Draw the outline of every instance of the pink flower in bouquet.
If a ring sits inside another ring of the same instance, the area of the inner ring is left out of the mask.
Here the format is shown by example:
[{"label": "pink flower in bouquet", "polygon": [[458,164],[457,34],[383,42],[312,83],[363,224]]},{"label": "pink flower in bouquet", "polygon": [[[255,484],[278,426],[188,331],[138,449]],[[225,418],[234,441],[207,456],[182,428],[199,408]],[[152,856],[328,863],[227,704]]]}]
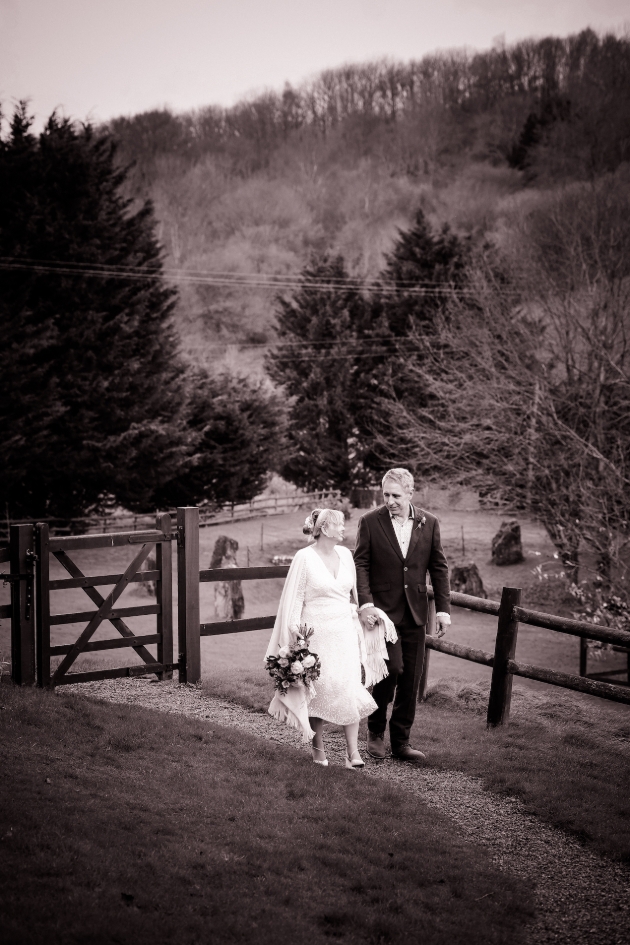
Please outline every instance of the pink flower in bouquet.
[{"label": "pink flower in bouquet", "polygon": [[285,658],[281,658],[277,661],[281,667],[287,667],[289,664],[289,660]]},{"label": "pink flower in bouquet", "polygon": [[298,660],[297,660],[292,663],[291,670],[293,674],[298,675],[304,672],[304,667],[302,663]]}]

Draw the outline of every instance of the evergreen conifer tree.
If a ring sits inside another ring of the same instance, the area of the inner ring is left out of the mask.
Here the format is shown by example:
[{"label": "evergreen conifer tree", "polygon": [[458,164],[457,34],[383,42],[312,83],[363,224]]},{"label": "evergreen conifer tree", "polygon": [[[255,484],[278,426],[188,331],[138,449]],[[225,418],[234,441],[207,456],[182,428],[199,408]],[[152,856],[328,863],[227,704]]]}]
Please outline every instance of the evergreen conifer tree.
[{"label": "evergreen conifer tree", "polygon": [[359,292],[348,283],[348,275],[342,257],[325,257],[306,266],[302,273],[303,286],[290,299],[280,298],[277,327],[280,345],[267,359],[267,369],[272,379],[282,386],[291,399],[287,431],[286,458],[282,471],[285,477],[299,486],[314,489],[349,488],[358,477],[352,397],[356,329],[365,303]]},{"label": "evergreen conifer tree", "polygon": [[423,338],[435,334],[437,318],[447,309],[451,294],[464,285],[470,246],[445,225],[437,232],[432,228],[423,211],[419,208],[410,229],[400,231],[393,249],[386,257],[384,269],[364,311],[357,335],[362,351],[372,349],[372,356],[363,358],[352,388],[352,409],[365,468],[372,470],[378,482],[383,467],[406,464],[405,456],[394,451],[384,454],[382,447],[375,448],[376,441],[382,442],[386,428],[384,404],[413,402],[416,409],[426,406],[426,392],[414,372],[408,370],[409,363],[422,358]]},{"label": "evergreen conifer tree", "polygon": [[156,495],[157,504],[167,508],[183,505],[208,503],[212,506],[232,505],[250,500],[261,493],[267,481],[269,470],[276,467],[283,444],[284,411],[277,394],[267,391],[263,383],[250,381],[225,373],[214,377],[201,370],[191,372],[186,413],[187,425],[191,435],[191,447],[188,462],[184,463],[173,478],[159,489]]},{"label": "evergreen conifer tree", "polygon": [[53,115],[37,138],[30,130],[32,122],[23,104],[15,111],[9,133],[0,143],[0,501],[13,515],[75,517],[114,499],[129,509],[154,508],[152,497],[156,489],[173,475],[192,444],[182,416],[185,409],[184,369],[171,319],[177,294],[163,282],[161,250],[153,234],[154,220],[149,202],[136,209],[120,192],[127,173],[115,164],[115,145],[110,136]]},{"label": "evergreen conifer tree", "polygon": [[446,227],[435,234],[420,209],[409,231],[401,231],[380,279],[370,296],[360,292],[355,280],[350,279],[342,257],[325,257],[307,266],[302,272],[302,286],[291,299],[280,299],[277,326],[280,345],[267,361],[268,374],[290,395],[287,452],[282,474],[297,485],[309,488],[339,488],[345,491],[379,479],[384,464],[403,463],[404,457],[385,456],[373,446],[382,429],[383,403],[414,398],[417,407],[425,395],[413,374],[404,369],[408,359],[420,357],[417,336],[434,330],[436,316],[443,309],[453,288],[462,284],[468,252],[466,244]]}]

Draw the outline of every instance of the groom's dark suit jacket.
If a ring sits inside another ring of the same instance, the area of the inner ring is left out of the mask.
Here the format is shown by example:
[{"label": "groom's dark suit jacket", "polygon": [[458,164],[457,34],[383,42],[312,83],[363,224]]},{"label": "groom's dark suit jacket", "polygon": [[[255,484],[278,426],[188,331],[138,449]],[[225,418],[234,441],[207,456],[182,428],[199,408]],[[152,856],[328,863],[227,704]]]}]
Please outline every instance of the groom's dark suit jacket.
[{"label": "groom's dark suit jacket", "polygon": [[386,613],[395,624],[401,623],[407,602],[417,625],[427,623],[428,603],[426,573],[429,572],[434,592],[436,611],[450,613],[450,586],[447,560],[442,549],[438,522],[435,516],[414,506],[414,521],[407,556],[403,557],[388,509],[383,506],[365,514],[360,520],[354,557],[356,568],[359,606],[372,602]]}]

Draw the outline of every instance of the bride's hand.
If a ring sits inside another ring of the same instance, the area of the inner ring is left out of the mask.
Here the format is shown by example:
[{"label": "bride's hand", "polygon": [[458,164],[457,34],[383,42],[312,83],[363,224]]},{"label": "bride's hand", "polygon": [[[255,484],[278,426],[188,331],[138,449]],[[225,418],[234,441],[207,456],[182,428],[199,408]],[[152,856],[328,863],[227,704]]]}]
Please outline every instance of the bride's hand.
[{"label": "bride's hand", "polygon": [[372,630],[378,619],[378,615],[376,613],[376,608],[370,607],[359,612],[359,618],[364,629],[365,630]]}]

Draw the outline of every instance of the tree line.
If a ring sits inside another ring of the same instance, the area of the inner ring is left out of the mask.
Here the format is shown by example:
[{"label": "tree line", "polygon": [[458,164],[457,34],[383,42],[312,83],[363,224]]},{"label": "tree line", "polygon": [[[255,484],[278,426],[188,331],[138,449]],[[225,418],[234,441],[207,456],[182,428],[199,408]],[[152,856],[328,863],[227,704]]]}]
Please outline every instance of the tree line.
[{"label": "tree line", "polygon": [[627,37],[597,34],[589,29],[568,37],[521,41],[508,46],[500,44],[485,52],[450,51],[437,53],[405,64],[384,60],[327,70],[296,88],[287,84],[282,92],[269,91],[227,108],[210,106],[178,116],[164,109],[112,120],[109,128],[122,143],[123,153],[138,160],[141,171],[149,174],[157,156],[169,155],[191,163],[210,155],[222,159],[237,174],[251,174],[268,167],[282,147],[299,147],[306,139],[323,140],[335,155],[345,151],[350,160],[359,153],[379,153],[408,173],[428,173],[435,165],[464,153],[509,164],[533,175],[588,176],[613,169],[630,158],[630,145],[626,130],[630,121],[630,43]]}]

